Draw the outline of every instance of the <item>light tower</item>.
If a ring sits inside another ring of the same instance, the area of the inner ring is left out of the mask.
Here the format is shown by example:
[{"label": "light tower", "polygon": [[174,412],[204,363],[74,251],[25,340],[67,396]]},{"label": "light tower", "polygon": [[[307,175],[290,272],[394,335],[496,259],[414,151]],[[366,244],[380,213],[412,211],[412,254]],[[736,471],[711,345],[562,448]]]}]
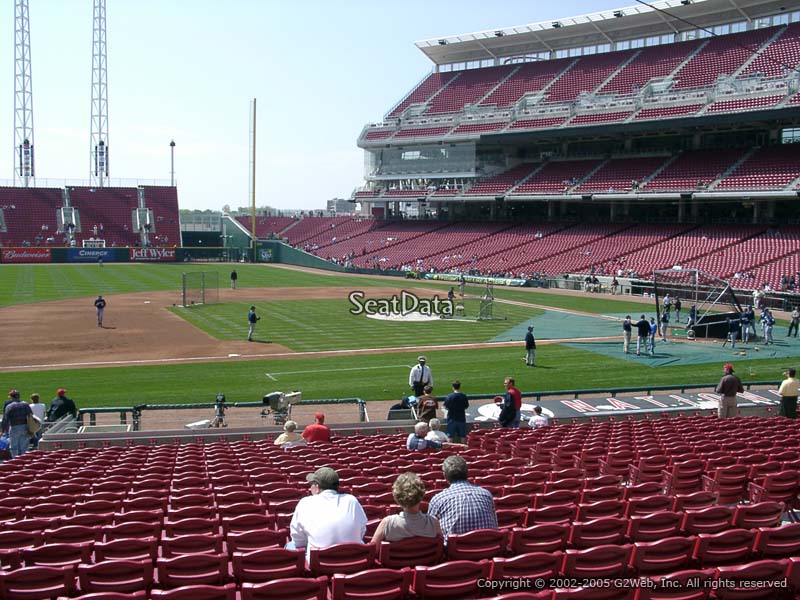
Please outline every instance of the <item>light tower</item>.
[{"label": "light tower", "polygon": [[94,0],[93,7],[92,81],[90,152],[90,179],[93,185],[103,187],[109,175],[108,109],[107,70],[106,17],[106,0]]},{"label": "light tower", "polygon": [[34,157],[34,133],[30,43],[29,12],[28,0],[15,0],[15,68],[14,91],[14,154],[15,158],[14,179],[15,184],[20,184],[28,188],[31,179],[35,178]]}]

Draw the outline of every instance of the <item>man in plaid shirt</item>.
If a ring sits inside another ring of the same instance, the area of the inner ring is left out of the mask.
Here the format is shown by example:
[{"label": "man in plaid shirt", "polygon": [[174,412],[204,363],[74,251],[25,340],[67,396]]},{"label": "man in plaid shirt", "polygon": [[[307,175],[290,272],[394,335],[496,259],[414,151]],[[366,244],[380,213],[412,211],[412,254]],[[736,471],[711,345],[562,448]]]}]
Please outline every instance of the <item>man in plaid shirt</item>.
[{"label": "man in plaid shirt", "polygon": [[3,416],[2,427],[2,432],[9,435],[9,447],[12,457],[20,456],[26,452],[28,447],[30,438],[27,428],[27,416],[33,413],[30,405],[22,401],[18,390],[11,390],[9,393],[10,403],[6,405]]},{"label": "man in plaid shirt", "polygon": [[428,506],[428,514],[439,519],[445,542],[450,534],[460,534],[480,529],[498,529],[496,512],[493,499],[490,492],[467,481],[468,470],[466,461],[460,456],[454,455],[445,459],[442,468],[449,485],[447,489],[433,496]]}]

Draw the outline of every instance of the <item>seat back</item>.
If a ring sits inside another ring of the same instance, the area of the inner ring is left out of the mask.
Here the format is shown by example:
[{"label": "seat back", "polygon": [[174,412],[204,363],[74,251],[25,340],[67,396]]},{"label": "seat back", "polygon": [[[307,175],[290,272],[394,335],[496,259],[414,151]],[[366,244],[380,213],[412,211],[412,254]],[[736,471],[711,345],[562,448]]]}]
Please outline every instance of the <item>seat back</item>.
[{"label": "seat back", "polygon": [[563,560],[563,552],[535,552],[522,554],[509,558],[495,557],[492,561],[489,578],[493,580],[501,580],[505,578],[515,578],[546,579],[557,576]]},{"label": "seat back", "polygon": [[409,567],[398,570],[379,568],[352,574],[334,574],[331,580],[331,595],[333,600],[362,600],[366,598],[373,600],[401,600],[407,596],[412,580],[413,572]]},{"label": "seat back", "polygon": [[574,522],[570,529],[569,540],[571,547],[579,549],[583,549],[606,544],[618,544],[622,542],[628,528],[628,520],[620,517],[605,517],[583,522]]},{"label": "seat back", "polygon": [[300,577],[279,579],[274,581],[259,583],[244,583],[241,587],[241,600],[308,600],[312,599],[319,600],[327,600],[327,577],[322,576],[317,578],[304,578]]},{"label": "seat back", "polygon": [[0,598],[7,600],[40,600],[44,598],[52,598],[60,596],[68,596],[72,594],[75,588],[75,580],[73,567],[49,567],[35,566],[17,569],[13,571],[0,571]]},{"label": "seat back", "polygon": [[553,552],[566,549],[570,531],[570,526],[565,523],[546,523],[524,528],[515,528],[510,531],[510,546],[512,553],[516,555],[534,552]]},{"label": "seat back", "polygon": [[632,545],[615,546],[611,545],[605,545],[583,550],[567,550],[562,569],[562,573],[569,578],[613,578],[622,576],[626,572],[632,550]]},{"label": "seat back", "polygon": [[141,590],[149,590],[153,582],[153,565],[151,560],[132,561],[128,560],[110,560],[89,565],[83,564],[78,566],[78,573],[81,591],[88,593],[111,592],[133,592]]},{"label": "seat back", "polygon": [[157,568],[159,585],[163,588],[174,588],[186,585],[220,585],[224,583],[227,575],[227,558],[225,554],[191,554],[170,558],[162,558],[157,560]]},{"label": "seat back", "polygon": [[233,575],[238,583],[247,582],[255,583],[290,577],[299,577],[305,575],[305,553],[301,550],[290,550],[282,548],[266,548],[249,552],[233,552],[232,557],[232,567]]},{"label": "seat back", "polygon": [[474,560],[487,559],[502,555],[505,551],[508,544],[508,531],[481,529],[462,534],[452,534],[448,536],[447,555],[448,560]]},{"label": "seat back", "polygon": [[638,542],[634,544],[629,566],[639,575],[646,575],[667,573],[686,568],[690,562],[695,544],[695,537],[682,537],[674,536],[651,542]]},{"label": "seat back", "polygon": [[746,561],[751,555],[756,532],[744,529],[730,529],[716,534],[701,534],[697,536],[697,542],[694,552],[694,557],[702,568],[727,564],[738,564]]},{"label": "seat back", "polygon": [[430,567],[424,566],[415,567],[412,591],[422,599],[433,598],[467,598],[476,596],[480,590],[478,586],[478,580],[487,578],[492,564],[486,559],[478,561],[453,561]]},{"label": "seat back", "polygon": [[350,574],[372,568],[375,560],[376,548],[375,544],[343,543],[323,549],[311,549],[309,559],[309,569],[313,576],[330,575],[337,573]]},{"label": "seat back", "polygon": [[377,560],[383,568],[398,569],[405,567],[438,565],[443,553],[443,538],[439,536],[434,540],[424,537],[413,537],[391,542],[382,541],[378,548]]}]

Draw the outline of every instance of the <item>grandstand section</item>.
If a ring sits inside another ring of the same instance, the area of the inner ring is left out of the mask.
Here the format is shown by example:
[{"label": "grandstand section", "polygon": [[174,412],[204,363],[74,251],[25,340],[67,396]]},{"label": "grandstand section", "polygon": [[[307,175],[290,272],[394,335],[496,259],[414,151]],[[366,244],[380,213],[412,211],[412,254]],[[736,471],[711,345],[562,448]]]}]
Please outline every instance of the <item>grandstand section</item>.
[{"label": "grandstand section", "polygon": [[0,231],[0,247],[40,247],[89,246],[94,247],[181,246],[181,236],[177,189],[173,187],[150,186],[132,187],[99,187],[69,186],[63,189],[51,188],[0,188],[0,210],[2,217]]},{"label": "grandstand section", "polygon": [[[474,227],[475,243],[465,241],[453,253],[438,249],[433,231],[417,239],[418,256],[386,248],[383,263],[398,268],[442,269],[497,273],[632,272],[645,278],[655,270],[680,265],[706,269],[721,277],[746,274],[738,283],[746,287],[775,285],[796,266],[789,247],[779,239],[793,239],[800,175],[796,142],[800,139],[800,9],[754,0],[738,3],[735,11],[723,0],[688,2],[666,0],[658,11],[645,4],[547,22],[432,39],[416,43],[433,65],[433,72],[379,121],[364,128],[357,143],[366,153],[365,185],[352,196],[379,220],[424,215],[443,221],[458,221],[466,233],[472,220],[507,222],[494,235],[521,234],[498,249]],[[764,244],[735,258],[737,247],[755,236]],[[564,241],[563,235],[584,228],[586,240]],[[327,248],[334,255],[339,243]]]},{"label": "grandstand section", "polygon": [[799,183],[794,146],[799,122],[800,11],[754,0],[738,3],[736,12],[723,0],[688,2],[666,0],[661,14],[647,4],[542,23],[434,39],[416,43],[433,65],[433,71],[378,122],[365,126],[357,142],[366,153],[365,185],[352,196],[378,218],[398,218],[419,212],[444,220],[492,219],[566,223],[571,221],[658,222],[699,227],[722,222],[776,226],[798,222],[793,206]]}]

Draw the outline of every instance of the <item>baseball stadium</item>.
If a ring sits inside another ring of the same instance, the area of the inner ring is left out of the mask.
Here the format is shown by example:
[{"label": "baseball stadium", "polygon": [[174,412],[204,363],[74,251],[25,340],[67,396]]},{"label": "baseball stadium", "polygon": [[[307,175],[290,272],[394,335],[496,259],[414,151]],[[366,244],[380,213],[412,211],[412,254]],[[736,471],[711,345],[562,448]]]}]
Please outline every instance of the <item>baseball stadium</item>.
[{"label": "baseball stadium", "polygon": [[[769,0],[663,0],[552,20],[444,37],[415,42],[430,68],[411,89],[396,89],[397,103],[352,137],[364,154],[364,178],[342,211],[283,215],[256,209],[254,174],[251,209],[203,215],[187,212],[175,181],[115,187],[109,167],[105,0],[94,0],[91,180],[74,185],[38,186],[34,149],[28,0],[15,0],[15,76],[14,181],[0,190],[0,389],[9,390],[0,445],[0,599],[195,600],[474,598],[537,599],[800,598],[800,435],[791,383],[800,358],[800,3]],[[398,509],[395,479],[413,471],[424,484],[421,511],[455,486],[442,462],[457,455],[468,461],[470,482],[492,494],[494,527],[441,530],[436,537],[370,541]],[[304,550],[295,544],[301,503],[325,466],[335,470],[337,491],[355,497],[367,521],[358,538]],[[415,386],[430,383],[444,432],[450,424],[443,402],[455,380],[467,396],[466,439],[411,450],[421,416]],[[35,392],[48,404],[57,389],[78,407],[36,425],[22,410]],[[329,442],[274,443],[290,426],[328,426]],[[515,387],[522,393],[513,427],[502,417]],[[732,377],[741,389],[724,393]],[[732,396],[732,415],[721,407]]]}]

